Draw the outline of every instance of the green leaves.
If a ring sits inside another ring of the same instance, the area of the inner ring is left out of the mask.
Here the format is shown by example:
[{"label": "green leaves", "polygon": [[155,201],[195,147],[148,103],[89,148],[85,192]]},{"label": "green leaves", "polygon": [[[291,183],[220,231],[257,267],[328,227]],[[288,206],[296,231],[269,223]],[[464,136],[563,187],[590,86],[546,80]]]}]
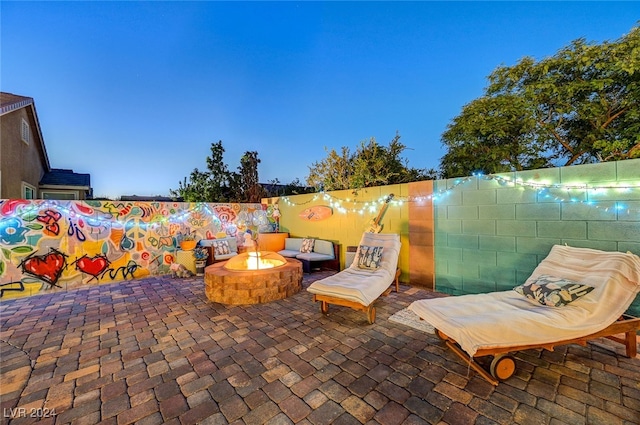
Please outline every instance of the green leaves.
[{"label": "green leaves", "polygon": [[326,158],[313,164],[307,179],[307,184],[314,187],[318,190],[335,190],[352,189],[410,182],[435,177],[436,172],[432,170],[419,170],[408,166],[408,161],[400,156],[408,148],[400,142],[400,134],[396,135],[387,146],[382,146],[372,137],[369,141],[362,141],[358,146],[355,152],[351,153],[349,147],[342,147],[340,154],[332,149]]},{"label": "green leaves", "polygon": [[634,27],[629,34],[614,42],[591,44],[582,39],[576,40],[553,56],[537,61],[527,56],[511,67],[499,66],[489,77],[489,83],[484,96],[467,104],[442,135],[442,143],[449,150],[441,160],[441,170],[444,177],[464,176],[480,170],[487,173],[631,158],[638,156],[638,131],[640,127],[640,34],[640,27]]}]

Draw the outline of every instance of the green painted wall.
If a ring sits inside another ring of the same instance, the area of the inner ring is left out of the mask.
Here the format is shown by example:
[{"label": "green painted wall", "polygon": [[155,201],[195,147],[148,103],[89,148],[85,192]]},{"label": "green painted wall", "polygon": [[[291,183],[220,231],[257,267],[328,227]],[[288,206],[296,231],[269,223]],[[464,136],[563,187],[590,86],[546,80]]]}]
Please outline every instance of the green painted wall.
[{"label": "green painted wall", "polygon": [[[482,176],[436,181],[434,185],[435,249],[435,287],[437,291],[453,294],[477,293],[510,289],[524,281],[555,243],[613,251],[630,251],[640,256],[640,159],[623,161],[536,170],[492,176]],[[640,315],[640,296],[631,306],[629,313]],[[621,186],[625,189],[614,189]]]}]

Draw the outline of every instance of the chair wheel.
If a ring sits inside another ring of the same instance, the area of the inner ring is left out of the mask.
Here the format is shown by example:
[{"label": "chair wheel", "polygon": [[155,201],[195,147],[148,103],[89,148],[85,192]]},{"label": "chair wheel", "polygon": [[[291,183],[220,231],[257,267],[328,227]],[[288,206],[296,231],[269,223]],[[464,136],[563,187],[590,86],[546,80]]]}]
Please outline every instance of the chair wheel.
[{"label": "chair wheel", "polygon": [[505,380],[512,376],[515,371],[516,365],[515,360],[512,356],[508,355],[498,355],[493,358],[490,367],[490,372],[493,377],[501,381]]},{"label": "chair wheel", "polygon": [[372,306],[371,305],[367,311],[367,319],[369,324],[373,324],[375,322],[376,312],[375,307]]},{"label": "chair wheel", "polygon": [[435,334],[440,340],[445,341],[449,339],[443,332],[438,329],[435,329]]}]

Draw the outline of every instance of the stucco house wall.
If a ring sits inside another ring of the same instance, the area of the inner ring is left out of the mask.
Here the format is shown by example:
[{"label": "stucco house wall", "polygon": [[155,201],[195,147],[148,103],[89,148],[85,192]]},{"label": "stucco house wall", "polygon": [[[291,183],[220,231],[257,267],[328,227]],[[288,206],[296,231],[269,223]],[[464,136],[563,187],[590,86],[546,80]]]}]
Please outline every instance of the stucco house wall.
[{"label": "stucco house wall", "polygon": [[[27,183],[35,189],[37,193],[39,183],[49,166],[32,100],[26,102],[23,107],[2,112],[1,119],[1,128],[0,159],[1,175],[0,198],[23,198],[22,187],[22,182]],[[22,119],[28,123],[30,138],[29,143],[25,143],[22,139]]]}]

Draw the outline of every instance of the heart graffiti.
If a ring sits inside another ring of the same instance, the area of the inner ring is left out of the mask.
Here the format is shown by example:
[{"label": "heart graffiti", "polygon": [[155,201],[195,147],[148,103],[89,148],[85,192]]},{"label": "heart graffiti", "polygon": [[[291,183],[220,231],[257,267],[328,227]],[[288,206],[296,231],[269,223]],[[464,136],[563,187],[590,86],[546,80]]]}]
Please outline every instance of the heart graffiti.
[{"label": "heart graffiti", "polygon": [[48,209],[42,214],[37,217],[37,220],[45,224],[45,229],[43,233],[49,236],[58,236],[60,229],[58,222],[62,216],[59,212]]},{"label": "heart graffiti", "polygon": [[53,248],[50,253],[38,256],[30,256],[23,260],[21,264],[23,273],[28,274],[44,281],[53,286],[58,286],[57,283],[66,266],[66,256]]},{"label": "heart graffiti", "polygon": [[100,275],[106,270],[109,265],[109,260],[103,255],[98,255],[91,257],[85,255],[76,260],[76,268],[82,272],[90,275],[97,278]]}]

